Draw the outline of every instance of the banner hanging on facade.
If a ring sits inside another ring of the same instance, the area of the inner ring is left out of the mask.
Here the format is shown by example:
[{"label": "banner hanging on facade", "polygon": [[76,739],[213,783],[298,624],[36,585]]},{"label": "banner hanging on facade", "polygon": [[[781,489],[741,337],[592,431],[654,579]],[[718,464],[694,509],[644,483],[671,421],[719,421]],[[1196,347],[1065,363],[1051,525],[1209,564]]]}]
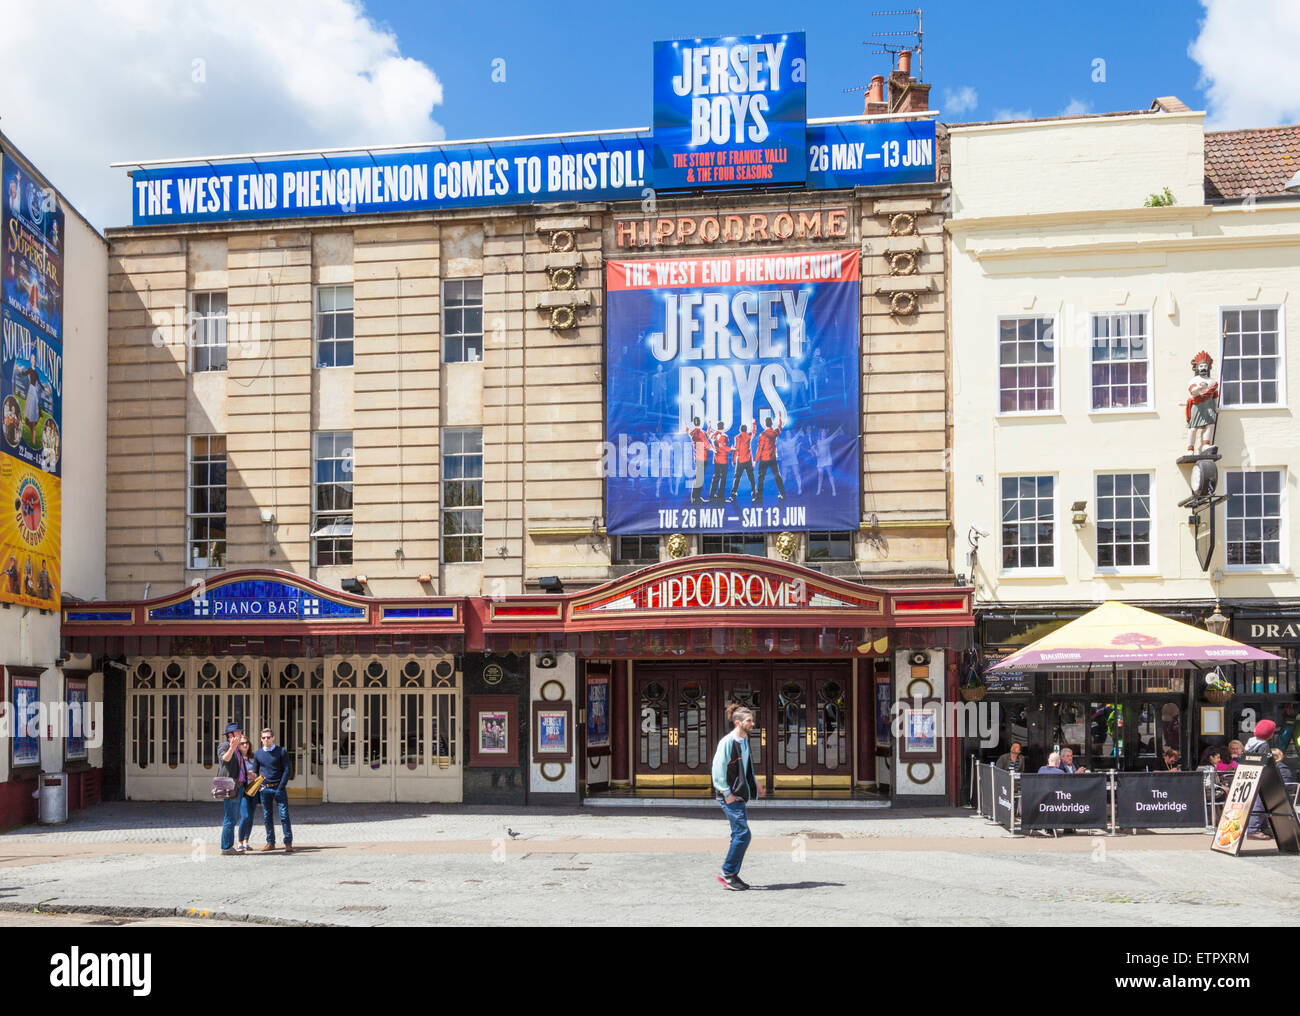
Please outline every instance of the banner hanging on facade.
[{"label": "banner hanging on facade", "polygon": [[803,182],[805,178],[806,87],[806,45],[804,32],[782,34],[664,41],[654,44],[654,120],[653,176],[657,189],[730,187]]},{"label": "banner hanging on facade", "polygon": [[61,480],[8,455],[0,454],[0,601],[53,610],[59,608],[60,592]]},{"label": "banner hanging on facade", "polygon": [[856,530],[860,524],[859,251],[836,250],[789,254],[606,262],[607,335],[606,432],[604,463],[607,531],[612,534],[735,533],[792,530]]},{"label": "banner hanging on facade", "polygon": [[3,305],[22,314],[56,341],[62,340],[64,215],[55,192],[30,174],[12,158],[4,158],[2,171],[4,182],[3,211]]},{"label": "banner hanging on facade", "polygon": [[61,432],[63,367],[61,345],[30,321],[8,306],[0,307],[0,406],[3,412],[3,427],[0,431],[0,451],[53,475],[61,475],[62,436]]}]

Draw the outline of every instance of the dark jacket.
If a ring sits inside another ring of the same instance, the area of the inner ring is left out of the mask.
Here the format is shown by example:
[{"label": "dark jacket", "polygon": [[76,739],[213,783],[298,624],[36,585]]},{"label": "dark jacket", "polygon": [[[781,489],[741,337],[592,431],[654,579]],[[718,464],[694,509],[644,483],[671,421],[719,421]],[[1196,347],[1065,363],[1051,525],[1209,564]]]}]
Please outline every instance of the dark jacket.
[{"label": "dark jacket", "polygon": [[271,749],[259,748],[254,757],[257,763],[258,773],[265,778],[264,789],[277,789],[292,780],[292,765],[290,756],[283,746],[276,744]]}]

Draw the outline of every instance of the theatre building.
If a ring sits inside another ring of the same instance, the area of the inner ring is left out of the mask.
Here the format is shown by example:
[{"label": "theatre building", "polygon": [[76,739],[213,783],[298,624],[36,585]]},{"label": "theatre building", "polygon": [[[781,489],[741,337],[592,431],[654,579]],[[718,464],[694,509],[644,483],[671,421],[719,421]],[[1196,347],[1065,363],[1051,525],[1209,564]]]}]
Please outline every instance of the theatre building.
[{"label": "theatre building", "polygon": [[[561,801],[620,794],[708,795],[708,764],[730,700],[756,705],[755,756],[774,794],[939,802],[956,792],[941,716],[974,624],[969,590],[957,584],[951,557],[945,251],[946,137],[905,54],[852,117],[806,120],[802,100],[803,35],[691,43],[745,49],[767,69],[747,84],[784,94],[766,144],[682,143],[692,104],[665,91],[677,43],[655,46],[656,128],[340,154],[315,152],[130,166],[134,224],[110,230],[107,602],[64,610],[64,643],[102,663],[110,711],[112,790],[128,798],[204,798],[223,722],[273,726],[296,759],[295,792],[322,800]],[[904,747],[891,738],[890,711],[901,697],[919,699]]]}]

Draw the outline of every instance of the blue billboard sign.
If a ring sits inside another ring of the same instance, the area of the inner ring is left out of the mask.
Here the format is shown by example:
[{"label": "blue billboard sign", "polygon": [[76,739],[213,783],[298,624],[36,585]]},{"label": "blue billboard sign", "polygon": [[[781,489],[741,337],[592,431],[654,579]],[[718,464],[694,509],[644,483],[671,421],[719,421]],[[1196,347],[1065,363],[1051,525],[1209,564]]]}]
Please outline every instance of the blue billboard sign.
[{"label": "blue billboard sign", "polygon": [[607,531],[612,534],[699,533],[712,534],[799,530],[856,530],[860,523],[859,384],[859,251],[832,250],[793,254],[775,253],[718,257],[606,261],[607,338],[606,439],[603,458]]},{"label": "blue billboard sign", "polygon": [[806,35],[793,33],[655,42],[654,51],[653,175],[656,189],[689,189],[803,183],[805,176],[806,78]]},{"label": "blue billboard sign", "polygon": [[259,162],[249,161],[134,170],[133,222],[136,226],[312,216],[329,216],[569,201],[641,199],[649,183],[646,135],[622,135],[608,140],[586,139],[526,143],[482,143],[414,151],[337,156],[323,154],[304,158]]},{"label": "blue billboard sign", "polygon": [[833,124],[809,124],[807,130],[807,185],[809,190],[834,189],[913,183],[932,183],[936,178],[936,128],[934,119]]}]

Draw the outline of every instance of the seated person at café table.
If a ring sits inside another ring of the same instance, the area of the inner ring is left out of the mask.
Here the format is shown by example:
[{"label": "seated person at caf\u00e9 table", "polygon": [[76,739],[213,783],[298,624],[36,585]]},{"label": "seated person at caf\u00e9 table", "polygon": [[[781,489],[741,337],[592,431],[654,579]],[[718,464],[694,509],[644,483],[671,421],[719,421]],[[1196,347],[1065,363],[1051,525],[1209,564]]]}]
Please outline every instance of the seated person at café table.
[{"label": "seated person at caf\u00e9 table", "polygon": [[1042,766],[1037,770],[1038,774],[1055,774],[1064,775],[1066,771],[1061,768],[1061,755],[1057,752],[1053,752],[1049,754],[1046,765]]},{"label": "seated person at caf\u00e9 table", "polygon": [[1060,767],[1065,774],[1080,774],[1089,772],[1086,768],[1080,765],[1075,765],[1074,760],[1074,756],[1072,748],[1066,747],[1061,749],[1060,754]]},{"label": "seated person at caf\u00e9 table", "polygon": [[1162,761],[1163,769],[1160,771],[1180,771],[1180,754],[1177,749],[1170,747],[1166,747],[1163,752]]},{"label": "seated person at caf\u00e9 table", "polygon": [[1022,745],[1018,742],[1012,742],[1009,752],[1002,754],[995,763],[996,767],[1008,771],[1023,772],[1025,763],[1022,751]]}]

